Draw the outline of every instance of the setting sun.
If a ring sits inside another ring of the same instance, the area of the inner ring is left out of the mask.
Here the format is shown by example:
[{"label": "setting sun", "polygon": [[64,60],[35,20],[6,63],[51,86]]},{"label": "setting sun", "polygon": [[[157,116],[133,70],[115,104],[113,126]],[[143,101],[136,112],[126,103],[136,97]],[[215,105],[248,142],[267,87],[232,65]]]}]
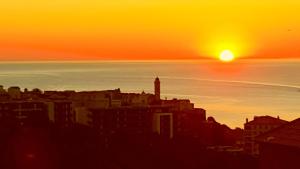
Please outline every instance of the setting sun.
[{"label": "setting sun", "polygon": [[226,50],[222,51],[219,57],[220,60],[224,62],[230,62],[234,60],[235,58],[234,54],[229,50]]}]

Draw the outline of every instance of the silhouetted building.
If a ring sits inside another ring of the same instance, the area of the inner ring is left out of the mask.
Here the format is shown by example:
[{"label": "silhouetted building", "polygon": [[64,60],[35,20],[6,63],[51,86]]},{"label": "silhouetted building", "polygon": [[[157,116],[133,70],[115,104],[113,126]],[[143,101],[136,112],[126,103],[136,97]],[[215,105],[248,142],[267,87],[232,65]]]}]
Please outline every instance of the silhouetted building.
[{"label": "silhouetted building", "polygon": [[99,135],[103,137],[105,141],[105,144],[109,145],[109,138],[117,134],[123,134],[141,137],[150,136],[156,134],[168,139],[173,137],[173,115],[169,111],[167,107],[156,106],[136,107],[128,107],[123,107],[113,108],[105,108],[91,109],[85,112],[85,117],[78,121],[77,123],[86,124],[98,131]]},{"label": "silhouetted building", "polygon": [[0,118],[3,124],[14,126],[30,125],[39,126],[47,125],[50,121],[55,123],[60,126],[65,126],[75,123],[75,116],[71,106],[71,102],[64,100],[48,100],[39,98],[37,99],[21,99],[15,100],[9,99],[0,102]]},{"label": "silhouetted building", "polygon": [[284,120],[282,120],[278,117],[276,118],[269,116],[255,116],[253,120],[252,121],[248,121],[248,119],[246,119],[246,123],[244,125],[244,150],[245,152],[255,156],[259,154],[259,146],[255,141],[255,137],[266,132],[278,127],[288,122]]},{"label": "silhouetted building", "polygon": [[33,125],[38,126],[47,124],[49,120],[48,114],[47,107],[43,102],[39,101],[8,101],[6,102],[0,102],[0,114],[1,124],[6,124],[10,126],[14,126]]},{"label": "silhouetted building", "polygon": [[15,99],[20,99],[21,97],[21,92],[20,87],[14,86],[13,87],[9,87],[8,89],[8,93],[10,97],[10,98]]},{"label": "silhouetted building", "polygon": [[[171,131],[165,132],[170,134],[167,134],[169,138],[173,136],[172,129],[172,115],[168,112],[168,108],[164,107],[156,106],[152,106],[150,107],[123,107],[119,108],[97,109],[91,109],[92,114],[91,115],[91,122],[92,126],[98,128],[100,132],[108,132],[112,133],[117,132],[124,132],[132,134],[148,134],[154,132],[161,134],[163,129],[162,127],[168,124],[167,128]],[[166,116],[168,120],[164,119]],[[161,127],[156,126],[162,126]],[[164,123],[166,124],[161,124]]]},{"label": "silhouetted building", "polygon": [[25,91],[21,93],[21,99],[23,100],[27,100],[32,99],[30,100],[35,100],[43,98],[43,94],[42,90],[41,90],[37,88],[34,89],[30,91],[29,90],[25,88],[24,90]]},{"label": "silhouetted building", "polygon": [[259,136],[256,139],[260,146],[260,154],[259,158],[260,164],[260,169],[298,169],[300,166],[300,118],[293,121],[283,125],[266,133]]},{"label": "silhouetted building", "polygon": [[72,126],[76,121],[75,113],[73,110],[71,101],[63,100],[48,100],[50,101],[46,101],[43,103],[47,104],[47,108],[48,108],[47,112],[49,117],[49,120],[57,125],[57,126],[64,127]]},{"label": "silhouetted building", "polygon": [[169,107],[171,112],[173,113],[174,123],[174,135],[175,137],[180,136],[198,137],[200,128],[204,125],[203,124],[206,120],[206,112],[204,109],[198,108],[194,108],[194,104],[189,101],[191,100],[185,99],[173,99],[171,100],[161,100],[161,105]]},{"label": "silhouetted building", "polygon": [[175,136],[188,137],[197,138],[201,136],[200,129],[204,127],[203,126],[206,121],[206,110],[199,108],[193,108],[192,110],[172,111],[173,112],[174,120],[174,134]]}]

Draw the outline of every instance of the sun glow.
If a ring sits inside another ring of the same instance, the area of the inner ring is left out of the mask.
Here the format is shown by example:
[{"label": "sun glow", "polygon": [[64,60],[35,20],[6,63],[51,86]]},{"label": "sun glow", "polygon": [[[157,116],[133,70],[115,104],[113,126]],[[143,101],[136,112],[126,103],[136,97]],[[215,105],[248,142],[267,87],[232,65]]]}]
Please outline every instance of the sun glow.
[{"label": "sun glow", "polygon": [[224,62],[230,62],[234,60],[235,58],[234,54],[229,50],[224,50],[224,52],[223,50],[219,56],[219,59]]}]

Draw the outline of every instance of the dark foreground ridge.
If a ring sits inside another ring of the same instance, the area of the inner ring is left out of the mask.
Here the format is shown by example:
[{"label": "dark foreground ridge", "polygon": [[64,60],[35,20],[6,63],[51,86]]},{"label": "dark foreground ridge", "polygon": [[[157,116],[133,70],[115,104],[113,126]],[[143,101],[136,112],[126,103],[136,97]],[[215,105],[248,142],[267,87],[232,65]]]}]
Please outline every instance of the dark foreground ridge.
[{"label": "dark foreground ridge", "polygon": [[[165,169],[169,168],[176,169],[245,169],[268,168],[270,159],[266,150],[261,152],[258,148],[270,146],[260,134],[275,131],[279,127],[290,123],[280,119],[267,116],[255,117],[253,121],[246,121],[244,130],[238,128],[233,130],[226,126],[219,123],[212,117],[206,118],[206,111],[201,108],[195,108],[193,103],[184,99],[161,100],[160,95],[160,81],[157,77],[154,82],[154,94],[144,93],[122,93],[120,89],[101,91],[85,91],[81,92],[69,91],[44,91],[37,89],[21,91],[20,87],[11,87],[6,90],[0,86],[0,168],[15,169]],[[299,139],[291,145],[287,144],[299,158]],[[280,132],[280,136],[284,138],[285,127]],[[286,162],[293,163],[283,158],[281,167]],[[277,144],[270,143],[275,151]],[[255,140],[258,135],[260,140]]]}]

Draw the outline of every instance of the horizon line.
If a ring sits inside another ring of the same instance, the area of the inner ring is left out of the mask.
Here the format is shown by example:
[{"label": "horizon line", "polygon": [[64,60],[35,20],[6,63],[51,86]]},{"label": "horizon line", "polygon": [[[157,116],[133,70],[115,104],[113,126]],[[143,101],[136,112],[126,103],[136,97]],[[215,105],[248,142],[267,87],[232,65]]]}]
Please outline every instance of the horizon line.
[{"label": "horizon line", "polygon": [[[206,61],[214,61],[218,62],[220,60],[216,58],[200,58],[198,59],[89,59],[83,60],[79,59],[69,60],[63,60],[65,59],[59,60],[55,59],[51,60],[4,60],[0,62],[0,64],[7,63],[80,63],[99,62],[177,62]],[[232,62],[247,61],[267,61],[265,60],[272,61],[300,61],[300,58],[238,58]]]}]

